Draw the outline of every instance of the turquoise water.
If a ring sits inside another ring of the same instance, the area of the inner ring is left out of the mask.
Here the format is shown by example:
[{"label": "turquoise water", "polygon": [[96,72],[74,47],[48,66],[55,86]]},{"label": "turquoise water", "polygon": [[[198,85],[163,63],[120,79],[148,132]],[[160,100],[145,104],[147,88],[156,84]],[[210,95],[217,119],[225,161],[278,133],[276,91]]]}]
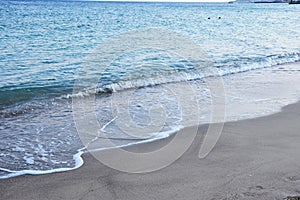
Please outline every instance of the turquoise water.
[{"label": "turquoise water", "polygon": [[[125,32],[152,27],[160,27],[177,32],[190,38],[201,47],[221,75],[226,75],[239,73],[250,70],[269,67],[279,64],[300,61],[300,30],[299,17],[300,7],[296,5],[280,4],[177,3],[134,3],[34,1],[0,1],[0,142],[0,166],[3,170],[3,175],[24,170],[49,170],[74,167],[79,161],[73,157],[83,146],[78,138],[71,113],[71,98],[75,77],[79,70],[87,64],[87,57],[94,53],[95,48],[99,48],[106,39],[117,36]],[[99,91],[104,92],[120,91],[131,88],[148,87],[137,92],[140,96],[150,93],[155,93],[150,86],[155,85],[159,88],[161,84],[169,82],[173,73],[184,71],[188,76],[188,80],[198,80],[197,70],[189,62],[158,52],[142,52],[127,55],[112,63],[112,68],[99,82]],[[169,108],[167,127],[175,127],[180,119],[171,115],[178,109],[176,103],[170,103],[169,99],[160,98],[156,100]],[[106,124],[112,119],[112,113],[103,108],[99,108],[102,113],[99,120]],[[116,138],[121,137],[117,130],[107,127],[108,131]],[[100,102],[105,105],[110,97],[104,96],[109,94],[101,94]],[[138,119],[144,117],[146,111],[134,111]],[[135,84],[120,85],[120,80]],[[149,65],[139,71],[139,66]],[[166,72],[166,68],[161,66],[168,66],[171,70]],[[132,76],[123,76],[130,72]],[[111,87],[119,85],[117,89]],[[120,141],[120,145],[127,144]]]}]

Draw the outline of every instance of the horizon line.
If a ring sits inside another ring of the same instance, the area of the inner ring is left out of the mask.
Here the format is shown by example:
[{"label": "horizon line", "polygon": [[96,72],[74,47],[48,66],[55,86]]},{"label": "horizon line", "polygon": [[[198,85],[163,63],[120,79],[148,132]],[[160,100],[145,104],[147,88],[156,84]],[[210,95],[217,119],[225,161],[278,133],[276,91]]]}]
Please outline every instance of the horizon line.
[{"label": "horizon line", "polygon": [[76,1],[80,1],[97,2],[117,2],[140,3],[224,3],[236,1],[234,0],[200,0],[190,0],[186,1],[182,0],[74,0]]}]

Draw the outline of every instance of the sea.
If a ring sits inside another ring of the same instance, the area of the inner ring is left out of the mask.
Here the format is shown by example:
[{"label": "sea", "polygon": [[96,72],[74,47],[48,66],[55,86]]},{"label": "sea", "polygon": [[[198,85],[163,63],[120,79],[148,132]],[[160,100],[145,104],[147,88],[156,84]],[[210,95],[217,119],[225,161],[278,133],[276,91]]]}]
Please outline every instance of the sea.
[{"label": "sea", "polygon": [[[297,87],[300,81],[300,38],[300,6],[282,3],[272,4],[240,3],[188,3],[152,2],[53,1],[42,1],[0,0],[0,179],[26,174],[42,174],[76,169],[83,164],[82,154],[87,152],[87,142],[80,133],[82,123],[98,122],[98,132],[105,133],[103,139],[113,141],[113,147],[120,147],[146,142],[168,137],[184,127],[194,124],[203,124],[212,122],[213,98],[218,95],[225,98],[221,103],[225,110],[222,116],[216,122],[241,120],[268,115],[279,111],[283,107],[300,99],[300,92]],[[217,79],[222,86],[222,94],[212,90],[211,86],[207,83],[207,79]],[[95,113],[95,120],[90,121],[84,117],[86,111]],[[104,142],[102,146],[97,146],[96,150],[113,148]],[[196,107],[200,113],[198,120],[194,120],[193,113]],[[193,96],[198,101],[197,107],[191,102]],[[183,88],[180,93],[175,93],[177,88]],[[192,88],[193,93],[189,92],[185,87]]]}]

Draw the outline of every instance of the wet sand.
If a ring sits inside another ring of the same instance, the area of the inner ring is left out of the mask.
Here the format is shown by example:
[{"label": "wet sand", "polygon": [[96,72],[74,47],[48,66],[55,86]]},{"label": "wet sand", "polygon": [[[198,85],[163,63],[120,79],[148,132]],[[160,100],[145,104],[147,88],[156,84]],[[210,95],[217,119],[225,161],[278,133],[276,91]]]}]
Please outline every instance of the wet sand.
[{"label": "wet sand", "polygon": [[[0,180],[0,199],[7,200],[18,199],[22,200],[65,199],[84,200],[137,199],[222,199],[283,199],[289,196],[300,196],[300,102],[283,108],[281,112],[269,116],[235,122],[226,123],[220,139],[211,153],[204,159],[199,159],[198,154],[203,134],[204,134],[208,125],[200,126],[195,140],[191,147],[185,152],[183,156],[171,165],[159,171],[143,174],[130,174],[117,171],[104,165],[88,154],[83,155],[85,164],[77,170],[66,172],[42,175],[26,175],[8,179]],[[147,144],[131,147],[133,151],[141,148],[147,151],[167,142],[166,140]],[[189,127],[184,132],[189,134]]]}]

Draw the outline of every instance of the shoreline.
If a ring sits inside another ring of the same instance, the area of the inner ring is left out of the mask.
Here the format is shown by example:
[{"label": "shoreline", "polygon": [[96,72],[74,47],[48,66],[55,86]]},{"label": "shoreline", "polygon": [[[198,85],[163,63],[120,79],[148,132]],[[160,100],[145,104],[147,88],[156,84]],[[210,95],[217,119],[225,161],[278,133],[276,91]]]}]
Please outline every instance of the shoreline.
[{"label": "shoreline", "polygon": [[[276,198],[281,199],[290,196],[300,195],[299,185],[300,181],[300,158],[298,154],[300,147],[297,142],[300,141],[299,125],[300,115],[300,102],[283,107],[281,112],[267,116],[233,122],[226,122],[221,137],[212,152],[205,158],[200,160],[197,156],[203,134],[207,128],[207,124],[200,126],[196,137],[193,143],[183,156],[169,166],[156,172],[141,174],[130,174],[117,171],[102,164],[89,154],[83,154],[84,163],[82,167],[71,171],[40,175],[26,175],[0,180],[0,195],[5,199],[115,199],[140,199],[142,195],[148,198],[172,199],[227,199],[269,199]],[[170,138],[126,148],[132,151],[143,149],[147,152],[165,144]],[[185,128],[185,132],[189,133],[189,128]]]},{"label": "shoreline", "polygon": [[[243,82],[241,82],[241,77],[237,74],[233,74],[230,76],[223,76],[225,83],[225,87],[229,92],[233,90],[234,85],[244,84],[249,80],[255,80],[254,83],[259,82],[261,77],[271,77],[271,80],[265,79],[272,82],[278,81],[278,83],[275,82],[273,87],[268,88],[268,91],[274,91],[279,83],[286,86],[282,87],[284,92],[291,85],[297,85],[298,80],[295,82],[298,78],[297,74],[293,74],[292,76],[288,76],[287,72],[292,71],[292,72],[297,71],[300,61],[299,62],[289,63],[274,66],[270,68],[266,68],[248,71],[249,72],[243,72]],[[3,169],[3,171],[11,171],[15,174],[9,174],[4,178],[0,178],[0,181],[14,177],[26,175],[37,175],[50,174],[60,172],[72,171],[82,166],[84,162],[83,159],[82,154],[86,154],[84,148],[79,148],[77,153],[73,155],[74,159],[77,164],[73,167],[69,168],[58,168],[44,171],[40,170],[29,170],[17,171],[7,170]],[[248,109],[255,109],[260,110],[257,104],[253,105],[249,105],[254,102],[249,102],[245,105],[239,106],[237,110],[236,107],[232,106],[230,102],[225,103],[230,108],[227,110],[227,114],[232,112],[234,109],[233,116],[239,116]],[[259,117],[266,117],[277,113],[281,111],[284,107],[290,105],[288,104],[282,107],[278,107],[270,113],[264,113],[262,112],[257,116],[248,117],[239,119],[240,118],[229,118],[225,119],[225,123],[232,123],[237,122],[243,120],[253,119]],[[160,143],[157,141],[162,140],[164,141],[167,140],[164,136],[163,138],[152,139],[138,143],[133,143],[124,146],[125,150],[127,147],[133,149],[137,146],[138,148],[142,145],[144,149],[145,144],[150,143]],[[276,76],[272,75],[272,71],[282,71],[283,73]],[[198,126],[207,126],[209,125],[205,121]],[[293,105],[294,99],[288,102]],[[268,101],[259,107],[264,108],[261,106],[267,105]],[[226,95],[232,96],[232,94],[226,92]],[[277,96],[273,97],[271,93],[270,98],[277,98]],[[286,84],[290,79],[291,84]],[[297,95],[297,90],[294,91],[295,87],[293,90]],[[289,78],[293,77],[293,81]],[[168,136],[172,138],[172,134]],[[236,95],[239,92],[235,92]],[[262,101],[266,101],[263,98]],[[183,128],[188,129],[189,127]],[[284,77],[284,79],[281,78]],[[270,84],[270,82],[267,83]]]}]

